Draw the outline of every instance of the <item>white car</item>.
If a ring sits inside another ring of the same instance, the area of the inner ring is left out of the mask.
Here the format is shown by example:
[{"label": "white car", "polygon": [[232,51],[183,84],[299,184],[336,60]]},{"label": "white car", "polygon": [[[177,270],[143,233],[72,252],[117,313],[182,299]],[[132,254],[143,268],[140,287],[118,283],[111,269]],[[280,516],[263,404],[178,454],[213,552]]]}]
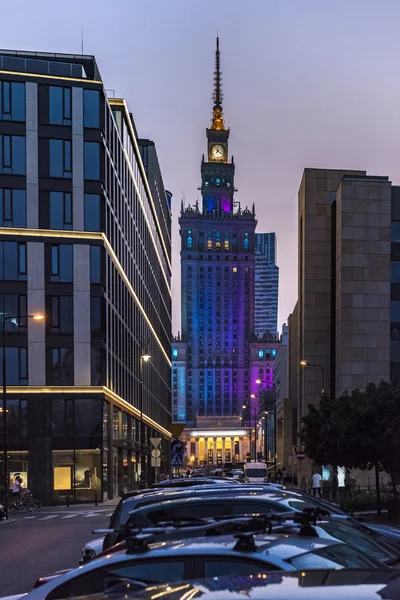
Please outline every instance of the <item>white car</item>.
[{"label": "white car", "polygon": [[103,544],[104,540],[104,536],[92,540],[86,543],[82,550],[82,556],[79,562],[80,565],[84,564],[88,562],[94,558],[102,552]]}]

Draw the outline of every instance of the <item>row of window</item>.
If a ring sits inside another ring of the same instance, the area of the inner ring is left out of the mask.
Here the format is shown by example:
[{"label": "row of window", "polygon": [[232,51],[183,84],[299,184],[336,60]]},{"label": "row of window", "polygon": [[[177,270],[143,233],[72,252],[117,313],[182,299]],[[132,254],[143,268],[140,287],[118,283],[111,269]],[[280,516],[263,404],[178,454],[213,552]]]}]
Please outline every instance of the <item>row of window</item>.
[{"label": "row of window", "polygon": [[[8,135],[0,134],[0,174],[26,175],[26,140],[24,136]],[[72,144],[71,140],[49,139],[48,149],[49,157],[49,170],[48,175],[52,177],[72,179]],[[84,178],[88,180],[99,180],[101,171],[101,153],[100,144],[96,142],[88,142],[84,141]]]},{"label": "row of window", "polygon": [[[41,212],[50,215],[41,217],[39,221],[46,220],[45,228],[61,230],[73,230],[73,197],[71,193],[67,192],[60,192],[50,191],[43,199],[44,208]],[[0,188],[0,226],[5,227],[27,227],[27,199],[25,190]],[[101,231],[102,227],[102,206],[100,194],[84,194],[84,231]]]},{"label": "row of window", "polygon": [[[0,241],[0,281],[25,281],[27,278],[27,267],[26,244],[17,242],[8,242]],[[73,244],[46,244],[46,280],[50,282],[55,282],[72,283],[73,279]],[[91,283],[102,283],[104,270],[104,259],[102,246],[90,246]]]},{"label": "row of window", "polygon": [[[46,385],[74,385],[74,367],[73,348],[67,348],[46,348]],[[6,380],[8,385],[28,385],[28,352],[26,347],[6,347]],[[92,385],[102,385],[102,374],[99,381],[98,367],[96,363],[97,358],[100,351],[96,349],[92,349]],[[3,349],[0,347],[0,385],[3,381],[3,369],[2,365],[3,355]],[[93,370],[93,362],[96,366]]]},{"label": "row of window", "polygon": [[[207,232],[206,247],[209,250],[213,250],[214,247],[217,251],[223,248],[226,252],[230,250],[230,236],[229,232],[224,232],[224,234],[218,231],[214,234],[210,231]],[[193,235],[192,230],[188,230],[186,236],[186,249],[193,249]],[[243,235],[242,246],[243,250],[248,251],[249,249],[249,235],[246,231]],[[199,249],[204,249],[204,232],[199,232]],[[237,247],[236,234],[233,234],[233,244],[235,250]]]},{"label": "row of window", "polygon": [[[0,120],[19,121],[25,121],[26,117],[26,104],[25,83],[5,81],[0,81]],[[48,92],[48,114],[49,124],[72,126],[72,87],[50,86],[40,86],[41,90]],[[95,128],[100,128],[100,92],[96,90],[83,89],[83,121],[84,127]],[[44,96],[40,92],[40,98],[44,100]]]}]

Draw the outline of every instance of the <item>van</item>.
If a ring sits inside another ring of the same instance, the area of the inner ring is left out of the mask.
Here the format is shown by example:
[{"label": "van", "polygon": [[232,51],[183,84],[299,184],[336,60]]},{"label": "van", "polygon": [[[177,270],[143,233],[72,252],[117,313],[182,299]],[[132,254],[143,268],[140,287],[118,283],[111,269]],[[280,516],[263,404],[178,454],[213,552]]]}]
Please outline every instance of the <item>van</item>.
[{"label": "van", "polygon": [[245,464],[245,471],[244,473],[247,481],[251,483],[262,483],[266,480],[267,476],[267,466],[265,462],[251,462]]}]

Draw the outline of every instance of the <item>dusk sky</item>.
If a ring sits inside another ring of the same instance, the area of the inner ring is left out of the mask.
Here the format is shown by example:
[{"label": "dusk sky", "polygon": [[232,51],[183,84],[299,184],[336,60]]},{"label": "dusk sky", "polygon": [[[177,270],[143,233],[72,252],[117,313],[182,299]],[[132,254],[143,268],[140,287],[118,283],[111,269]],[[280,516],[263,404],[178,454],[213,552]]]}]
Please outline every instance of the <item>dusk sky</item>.
[{"label": "dusk sky", "polygon": [[95,55],[106,87],[115,90],[115,96],[125,98],[134,116],[139,135],[155,140],[166,187],[173,192],[173,266],[174,334],[180,329],[180,278],[178,216],[182,197],[189,203],[199,198],[201,154],[206,150],[205,130],[211,119],[215,40],[217,29],[220,37],[223,81],[225,123],[231,128],[230,153],[235,156],[237,199],[244,206],[255,202],[259,232],[275,231],[278,239],[278,264],[280,268],[279,325],[285,322],[297,299],[297,194],[304,167],[364,169],[375,175],[388,175],[394,184],[400,184],[400,38],[398,32],[400,20],[400,2],[396,0],[196,0],[69,0],[65,2],[54,0],[2,2],[0,29],[0,47],[10,49],[81,53],[81,28],[84,32],[84,53]]}]

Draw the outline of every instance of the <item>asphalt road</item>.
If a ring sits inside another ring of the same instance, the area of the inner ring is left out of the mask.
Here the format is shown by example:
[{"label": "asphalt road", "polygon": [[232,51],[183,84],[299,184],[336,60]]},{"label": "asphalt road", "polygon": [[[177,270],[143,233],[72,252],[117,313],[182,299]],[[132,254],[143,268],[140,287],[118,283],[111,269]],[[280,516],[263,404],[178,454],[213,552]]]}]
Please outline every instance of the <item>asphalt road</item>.
[{"label": "asphalt road", "polygon": [[76,507],[70,508],[43,508],[41,512],[33,514],[24,512],[9,516],[16,523],[0,523],[0,596],[8,595],[30,591],[36,579],[40,576],[47,575],[58,570],[77,567],[83,545],[96,537],[91,533],[93,529],[107,527],[109,523],[109,515],[113,512],[114,506],[105,507],[100,506],[93,508]]}]

